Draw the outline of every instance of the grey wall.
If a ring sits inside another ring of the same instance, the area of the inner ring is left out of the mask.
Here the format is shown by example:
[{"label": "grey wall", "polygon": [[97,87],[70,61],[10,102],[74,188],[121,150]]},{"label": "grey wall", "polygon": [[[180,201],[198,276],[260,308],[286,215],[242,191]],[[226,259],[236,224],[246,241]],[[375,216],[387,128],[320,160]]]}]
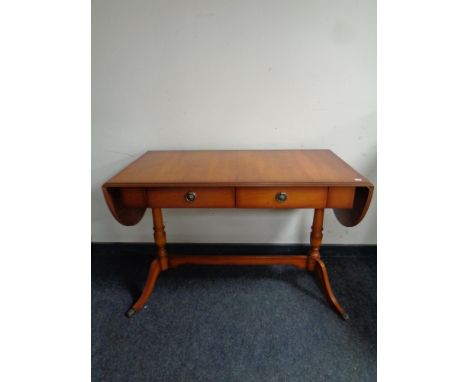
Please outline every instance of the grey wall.
[{"label": "grey wall", "polygon": [[[167,149],[233,149],[330,148],[365,176],[376,182],[376,3],[370,0],[244,0],[238,1],[216,0],[132,0],[92,0],[92,241],[152,241],[152,227],[149,210],[138,226],[121,227],[108,212],[100,190],[101,184],[119,170],[147,150]],[[165,210],[168,240],[179,242],[238,242],[307,243],[312,217],[312,210],[273,211],[263,210]],[[324,243],[376,244],[376,197],[365,220],[355,228],[342,228],[329,210],[325,217]]]}]

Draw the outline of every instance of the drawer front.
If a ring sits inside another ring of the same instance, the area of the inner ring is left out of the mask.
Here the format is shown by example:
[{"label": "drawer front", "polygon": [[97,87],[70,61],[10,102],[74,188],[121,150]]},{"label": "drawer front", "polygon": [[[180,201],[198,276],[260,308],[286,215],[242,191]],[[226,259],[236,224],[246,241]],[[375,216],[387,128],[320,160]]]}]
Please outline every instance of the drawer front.
[{"label": "drawer front", "polygon": [[236,195],[236,205],[240,208],[325,208],[327,199],[327,187],[286,187],[282,188],[274,187],[262,187],[260,188],[237,188]]},{"label": "drawer front", "polygon": [[235,188],[161,188],[159,189],[150,189],[147,191],[148,207],[171,208],[235,208]]}]

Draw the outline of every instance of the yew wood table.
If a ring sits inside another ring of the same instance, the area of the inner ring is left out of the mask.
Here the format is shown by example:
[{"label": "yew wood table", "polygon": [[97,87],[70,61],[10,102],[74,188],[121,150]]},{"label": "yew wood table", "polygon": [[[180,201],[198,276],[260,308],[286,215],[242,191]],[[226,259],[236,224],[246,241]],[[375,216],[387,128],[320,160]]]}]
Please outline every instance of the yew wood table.
[{"label": "yew wood table", "polygon": [[[320,255],[325,208],[332,208],[339,222],[348,227],[357,225],[364,218],[370,203],[373,191],[373,184],[353,169],[330,150],[247,150],[243,151],[149,151],[106,182],[102,187],[105,199],[112,214],[121,224],[129,226],[137,224],[142,218],[147,208],[151,208],[154,225],[154,239],[158,248],[150,267],[148,277],[141,295],[126,314],[130,317],[142,309],[148,301],[160,272],[184,264],[243,265],[272,265],[285,264],[308,270],[316,275],[329,303],[346,320],[348,316],[333,294],[325,265]],[[311,246],[308,253],[302,256],[280,255],[239,255],[169,255],[166,250],[166,235],[163,221],[162,208],[284,208],[289,209],[306,208],[315,209],[310,238]]]}]

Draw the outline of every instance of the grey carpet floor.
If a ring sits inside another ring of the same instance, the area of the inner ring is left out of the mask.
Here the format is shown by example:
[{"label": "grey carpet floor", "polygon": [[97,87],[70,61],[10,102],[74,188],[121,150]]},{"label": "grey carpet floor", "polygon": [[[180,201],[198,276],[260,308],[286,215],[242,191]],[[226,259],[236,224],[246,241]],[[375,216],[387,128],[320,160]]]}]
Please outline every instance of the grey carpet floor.
[{"label": "grey carpet floor", "polygon": [[344,253],[337,249],[322,252],[336,296],[349,313],[350,321],[343,321],[327,304],[317,284],[309,273],[289,266],[271,266],[267,267],[187,266],[169,270],[161,274],[147,308],[129,320],[124,314],[143,286],[151,256],[143,250],[122,249],[110,250],[106,247],[92,247],[92,381],[298,381],[376,381],[376,254],[366,255],[343,249]]}]

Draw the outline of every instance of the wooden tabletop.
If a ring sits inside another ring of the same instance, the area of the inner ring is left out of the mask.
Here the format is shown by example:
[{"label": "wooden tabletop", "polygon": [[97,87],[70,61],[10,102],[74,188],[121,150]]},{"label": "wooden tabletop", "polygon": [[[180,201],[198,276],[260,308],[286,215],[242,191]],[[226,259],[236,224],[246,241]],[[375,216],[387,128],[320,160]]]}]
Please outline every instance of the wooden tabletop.
[{"label": "wooden tabletop", "polygon": [[305,185],[372,186],[371,182],[357,172],[330,150],[226,150],[222,151],[149,151],[106,182],[105,187],[125,187],[140,186],[147,187],[208,186],[289,186]]}]

